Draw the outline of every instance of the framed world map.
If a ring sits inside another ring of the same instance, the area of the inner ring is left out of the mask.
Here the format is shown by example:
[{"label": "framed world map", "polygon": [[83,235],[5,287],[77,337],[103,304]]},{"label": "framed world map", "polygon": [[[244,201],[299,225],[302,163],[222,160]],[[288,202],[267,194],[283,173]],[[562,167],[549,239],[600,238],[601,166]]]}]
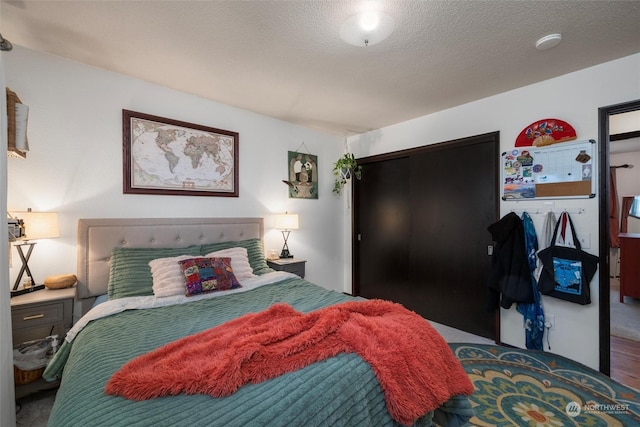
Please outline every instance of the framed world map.
[{"label": "framed world map", "polygon": [[239,137],[238,133],[131,111],[123,109],[123,169],[124,193],[173,195],[238,197],[238,155]]}]

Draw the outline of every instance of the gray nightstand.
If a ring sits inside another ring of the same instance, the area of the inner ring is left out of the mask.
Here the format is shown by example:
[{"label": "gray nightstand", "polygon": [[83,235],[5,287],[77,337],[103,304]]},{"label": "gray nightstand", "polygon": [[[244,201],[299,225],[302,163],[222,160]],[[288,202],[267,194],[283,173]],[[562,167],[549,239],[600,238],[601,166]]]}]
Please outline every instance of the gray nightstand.
[{"label": "gray nightstand", "polygon": [[[61,346],[67,331],[71,328],[73,320],[73,309],[76,292],[76,287],[55,290],[44,289],[24,294],[11,298],[12,332],[14,347],[24,342],[44,338],[51,335],[58,334]],[[57,387],[60,383],[56,381],[48,383],[41,378],[34,382],[16,386],[15,392],[16,400],[32,393]]]},{"label": "gray nightstand", "polygon": [[267,259],[267,263],[269,267],[275,270],[280,271],[286,271],[297,275],[304,279],[305,273],[305,266],[306,260],[304,260],[293,258],[283,258],[279,259]]},{"label": "gray nightstand", "polygon": [[73,320],[73,306],[76,293],[76,287],[70,288],[51,290],[46,288],[11,298],[12,328],[13,344],[16,345],[28,341],[43,338],[55,334],[59,335],[61,343],[67,330],[71,328]]}]

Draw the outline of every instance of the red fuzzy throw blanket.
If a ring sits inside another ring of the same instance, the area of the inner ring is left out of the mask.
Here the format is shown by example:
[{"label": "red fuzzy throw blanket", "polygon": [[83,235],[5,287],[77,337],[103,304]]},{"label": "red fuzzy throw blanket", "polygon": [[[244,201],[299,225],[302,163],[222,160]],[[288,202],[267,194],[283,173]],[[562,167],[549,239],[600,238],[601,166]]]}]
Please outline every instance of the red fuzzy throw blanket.
[{"label": "red fuzzy throw blanket", "polygon": [[133,359],[112,376],[106,387],[106,393],[136,400],[181,394],[208,394],[214,397],[229,396],[244,384],[261,382],[343,353],[356,353],[371,365],[384,393],[388,410],[393,418],[400,423],[408,425],[456,395],[469,395],[473,393],[472,383],[444,340],[425,319],[398,304],[380,300],[370,300],[342,303],[304,314],[285,304],[277,304],[262,312],[246,315],[224,324],[168,344],[156,350]]}]

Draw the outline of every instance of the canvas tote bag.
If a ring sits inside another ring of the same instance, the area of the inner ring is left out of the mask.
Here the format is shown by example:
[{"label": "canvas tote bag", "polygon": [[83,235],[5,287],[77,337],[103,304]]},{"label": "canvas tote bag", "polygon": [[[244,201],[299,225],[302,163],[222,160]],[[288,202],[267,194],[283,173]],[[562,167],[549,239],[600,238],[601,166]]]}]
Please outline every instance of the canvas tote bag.
[{"label": "canvas tote bag", "polygon": [[570,217],[567,212],[563,212],[554,230],[551,246],[538,252],[538,256],[543,266],[538,283],[539,290],[542,294],[583,305],[590,304],[590,283],[597,269],[599,258],[582,250]]}]

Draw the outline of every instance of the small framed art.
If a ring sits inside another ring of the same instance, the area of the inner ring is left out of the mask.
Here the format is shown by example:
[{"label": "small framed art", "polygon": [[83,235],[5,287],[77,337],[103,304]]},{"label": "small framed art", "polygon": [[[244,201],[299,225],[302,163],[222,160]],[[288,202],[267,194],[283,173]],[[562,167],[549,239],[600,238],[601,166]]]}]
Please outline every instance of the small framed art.
[{"label": "small framed art", "polygon": [[318,161],[317,156],[311,154],[289,151],[288,154],[288,172],[289,198],[318,199]]}]

